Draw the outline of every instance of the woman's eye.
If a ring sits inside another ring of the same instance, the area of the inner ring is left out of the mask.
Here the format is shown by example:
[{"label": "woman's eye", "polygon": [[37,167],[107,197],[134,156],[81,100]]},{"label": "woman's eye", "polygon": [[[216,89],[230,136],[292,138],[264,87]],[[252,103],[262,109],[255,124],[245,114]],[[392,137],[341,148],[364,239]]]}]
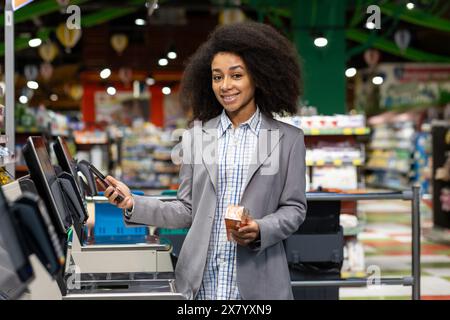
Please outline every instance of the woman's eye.
[{"label": "woman's eye", "polygon": [[221,79],[222,77],[218,75],[214,75],[216,76],[213,76],[213,80],[216,81],[222,80]]},{"label": "woman's eye", "polygon": [[240,74],[235,74],[231,77],[233,77],[233,79],[239,79],[243,76]]}]

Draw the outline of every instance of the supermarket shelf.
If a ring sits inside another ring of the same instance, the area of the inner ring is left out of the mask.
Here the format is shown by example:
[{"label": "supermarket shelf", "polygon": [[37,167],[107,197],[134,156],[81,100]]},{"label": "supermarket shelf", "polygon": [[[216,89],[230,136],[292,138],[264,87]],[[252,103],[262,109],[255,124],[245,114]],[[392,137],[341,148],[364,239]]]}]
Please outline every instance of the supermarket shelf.
[{"label": "supermarket shelf", "polygon": [[78,145],[108,145],[108,142],[98,141],[99,142],[92,141],[94,142],[87,142],[75,141],[75,144]]},{"label": "supermarket shelf", "polygon": [[306,165],[309,166],[331,166],[329,165],[336,166],[342,166],[346,165],[361,166],[365,163],[363,159],[352,159],[354,160],[348,159],[344,159],[324,160],[310,160],[306,159]]},{"label": "supermarket shelf", "polygon": [[345,272],[341,272],[341,278],[345,278],[343,279],[350,278],[363,278],[367,277],[367,276],[366,272],[362,271],[350,272],[352,271],[343,271]]},{"label": "supermarket shelf", "polygon": [[411,170],[405,171],[392,168],[380,167],[365,167],[366,170],[375,171],[385,171],[390,172],[397,173],[405,175],[411,175]]},{"label": "supermarket shelf", "polygon": [[370,133],[370,128],[364,127],[360,127],[362,128],[340,128],[322,129],[318,129],[314,128],[310,129],[303,129],[303,131],[306,136],[325,135],[366,135]]},{"label": "supermarket shelf", "polygon": [[388,189],[390,189],[398,191],[403,191],[408,190],[412,187],[406,186],[402,187],[386,184],[388,185],[384,184],[370,183],[366,183],[367,186],[375,188]]},{"label": "supermarket shelf", "polygon": [[17,126],[19,127],[16,127],[16,131],[14,131],[18,134],[42,134],[43,132],[42,130],[36,127],[29,127],[29,128],[21,126]]}]

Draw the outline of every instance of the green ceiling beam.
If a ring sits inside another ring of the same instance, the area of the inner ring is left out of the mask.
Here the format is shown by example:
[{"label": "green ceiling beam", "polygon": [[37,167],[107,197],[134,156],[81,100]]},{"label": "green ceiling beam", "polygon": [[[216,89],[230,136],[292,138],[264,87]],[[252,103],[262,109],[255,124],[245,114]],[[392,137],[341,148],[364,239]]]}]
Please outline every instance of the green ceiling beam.
[{"label": "green ceiling beam", "polygon": [[82,26],[87,28],[90,27],[101,24],[108,21],[127,15],[140,9],[139,5],[145,6],[144,1],[140,0],[132,0],[127,2],[124,7],[116,8],[111,8],[102,10],[98,12],[84,17],[82,16],[81,22]]},{"label": "green ceiling beam", "polygon": [[371,35],[367,33],[354,29],[346,30],[346,37],[351,40],[357,42],[361,43],[365,43],[368,41],[372,41],[372,47],[376,48],[382,51],[408,59],[413,61],[424,62],[439,62],[450,63],[450,56],[443,56],[429,53],[412,48],[408,48],[403,52],[399,49],[395,43],[381,38],[370,39]]},{"label": "green ceiling beam", "polygon": [[[450,32],[450,21],[435,16],[424,12],[419,9],[409,10],[404,7],[403,6],[403,10],[400,14],[398,18],[406,22],[425,27],[430,28],[437,30],[446,32]],[[382,14],[391,16],[395,14],[396,10],[398,10],[398,5],[390,4],[385,4],[380,6]]]},{"label": "green ceiling beam", "polygon": [[[39,0],[28,5],[20,9],[14,13],[14,23],[17,24],[31,19],[37,17],[58,11],[61,8],[55,0]],[[74,5],[78,5],[88,1],[89,0],[72,0],[70,3]],[[4,12],[0,16],[0,25],[4,27]]]},{"label": "green ceiling beam", "polygon": [[[139,4],[142,5],[142,0],[133,0],[126,3],[131,7],[125,7],[120,9],[114,8],[107,9],[85,16],[81,15],[81,21],[82,27],[86,28],[90,27],[124,16],[133,12],[139,9]],[[25,49],[29,47],[27,42],[32,38],[29,36],[22,36],[16,37],[15,44],[15,50],[17,51]],[[43,42],[49,38],[50,34],[56,28],[43,28],[37,33]],[[0,43],[0,56],[4,56],[4,43]],[[56,1],[54,0],[51,1],[56,3]],[[87,1],[85,0],[79,0],[82,1]]]}]

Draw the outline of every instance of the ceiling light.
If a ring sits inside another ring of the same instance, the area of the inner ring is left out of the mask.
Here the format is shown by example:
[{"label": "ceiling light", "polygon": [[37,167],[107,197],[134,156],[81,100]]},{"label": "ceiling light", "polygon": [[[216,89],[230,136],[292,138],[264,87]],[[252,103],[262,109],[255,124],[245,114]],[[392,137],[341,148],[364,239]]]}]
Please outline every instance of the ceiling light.
[{"label": "ceiling light", "polygon": [[35,81],[28,81],[27,83],[27,87],[34,90],[38,89],[39,87],[38,83]]},{"label": "ceiling light", "polygon": [[112,96],[116,94],[116,89],[113,87],[111,86],[107,88],[107,93]]},{"label": "ceiling light", "polygon": [[168,87],[163,87],[162,89],[162,93],[166,95],[169,95],[171,93],[171,89]]},{"label": "ceiling light", "polygon": [[366,28],[371,30],[375,29],[376,26],[375,23],[371,22],[367,22],[366,24]]},{"label": "ceiling light", "polygon": [[382,84],[384,80],[383,81],[383,77],[379,76],[376,76],[372,78],[372,83],[376,85],[380,85]]},{"label": "ceiling light", "polygon": [[169,53],[168,51],[167,57],[170,59],[176,59],[177,57],[177,56],[176,52],[172,51],[170,51]]},{"label": "ceiling light", "polygon": [[143,26],[146,25],[146,21],[143,19],[139,19],[141,18],[135,20],[135,24],[139,26]]},{"label": "ceiling light", "polygon": [[155,79],[151,77],[148,77],[146,80],[146,84],[149,86],[151,86],[155,84]]},{"label": "ceiling light", "polygon": [[25,96],[23,95],[19,97],[19,102],[23,104],[26,104],[28,102],[28,98]]},{"label": "ceiling light", "polygon": [[345,76],[348,77],[354,77],[356,75],[357,71],[355,68],[351,67],[352,68],[348,68],[345,72]]},{"label": "ceiling light", "polygon": [[50,100],[54,102],[58,101],[58,95],[56,94],[51,94],[50,96]]},{"label": "ceiling light", "polygon": [[412,10],[413,10],[415,6],[414,3],[410,2],[406,4],[407,9]]},{"label": "ceiling light", "polygon": [[110,77],[111,73],[111,70],[107,68],[103,69],[100,73],[100,77],[103,79],[108,79],[106,78]]},{"label": "ceiling light", "polygon": [[34,39],[30,39],[28,43],[30,47],[37,47],[41,45],[42,44],[42,40],[39,38],[32,38]]},{"label": "ceiling light", "polygon": [[315,46],[320,47],[324,47],[328,44],[328,40],[324,37],[317,37],[314,41]]},{"label": "ceiling light", "polygon": [[161,66],[166,66],[168,64],[168,60],[165,58],[161,58],[160,60],[159,58],[158,64]]}]

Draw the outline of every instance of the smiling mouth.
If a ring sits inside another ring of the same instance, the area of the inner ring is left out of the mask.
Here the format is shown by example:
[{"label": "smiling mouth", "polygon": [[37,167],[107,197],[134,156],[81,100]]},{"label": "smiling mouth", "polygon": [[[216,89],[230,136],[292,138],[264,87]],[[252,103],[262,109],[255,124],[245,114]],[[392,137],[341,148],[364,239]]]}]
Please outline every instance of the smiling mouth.
[{"label": "smiling mouth", "polygon": [[222,96],[223,101],[228,104],[232,103],[236,101],[239,94],[234,94],[236,95]]}]

